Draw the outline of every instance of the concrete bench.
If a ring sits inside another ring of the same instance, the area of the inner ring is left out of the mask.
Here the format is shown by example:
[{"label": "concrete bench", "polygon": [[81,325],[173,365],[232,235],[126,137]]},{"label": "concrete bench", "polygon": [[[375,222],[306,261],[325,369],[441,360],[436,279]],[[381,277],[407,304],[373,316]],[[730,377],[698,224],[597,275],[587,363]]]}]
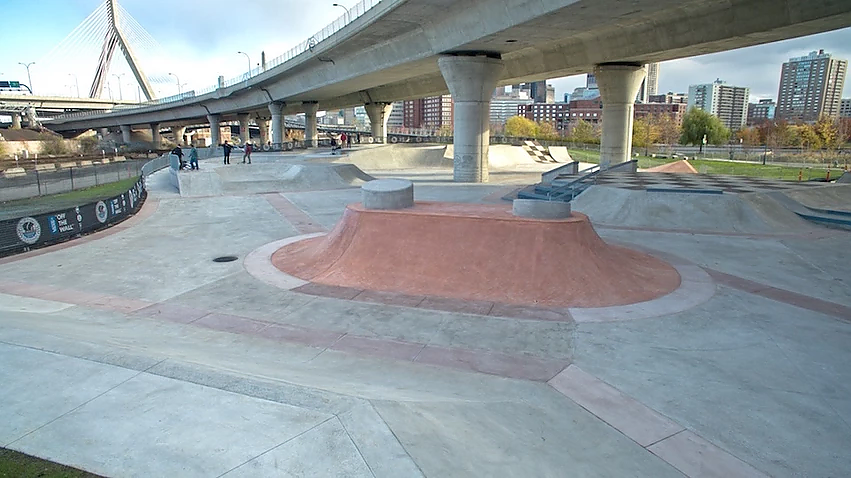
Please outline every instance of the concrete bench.
[{"label": "concrete bench", "polygon": [[63,162],[59,164],[59,168],[64,169],[77,167],[77,163],[75,162]]},{"label": "concrete bench", "polygon": [[81,160],[78,164],[82,167],[87,166],[91,166],[93,165],[93,161],[91,160]]},{"label": "concrete bench", "polygon": [[117,156],[113,158],[110,160],[113,162],[125,162],[126,160],[127,159],[123,156]]},{"label": "concrete bench", "polygon": [[49,171],[57,169],[55,163],[47,163],[45,164],[39,164],[35,166],[36,171]]},{"label": "concrete bench", "polygon": [[362,191],[362,202],[365,209],[402,209],[414,206],[413,193],[413,184],[411,181],[402,179],[380,179],[367,182],[361,187]]}]

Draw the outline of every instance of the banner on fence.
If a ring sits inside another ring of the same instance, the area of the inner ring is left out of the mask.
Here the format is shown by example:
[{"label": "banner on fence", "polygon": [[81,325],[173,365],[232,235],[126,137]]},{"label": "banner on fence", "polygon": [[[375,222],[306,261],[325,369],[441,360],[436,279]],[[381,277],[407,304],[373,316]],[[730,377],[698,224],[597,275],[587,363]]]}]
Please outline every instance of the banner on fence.
[{"label": "banner on fence", "polygon": [[67,209],[0,221],[0,256],[58,242],[105,227],[122,220],[138,211],[146,196],[144,181],[142,178],[129,190],[117,196]]}]

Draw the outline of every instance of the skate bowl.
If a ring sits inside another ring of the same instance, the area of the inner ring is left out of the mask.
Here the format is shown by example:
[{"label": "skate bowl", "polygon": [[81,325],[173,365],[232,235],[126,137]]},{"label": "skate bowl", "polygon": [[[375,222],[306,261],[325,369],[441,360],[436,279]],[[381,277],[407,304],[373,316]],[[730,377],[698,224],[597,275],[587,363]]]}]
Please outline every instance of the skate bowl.
[{"label": "skate bowl", "polygon": [[510,206],[456,203],[417,202],[413,207],[399,210],[369,210],[358,204],[349,205],[335,228],[327,235],[305,239],[285,245],[272,254],[271,263],[286,274],[317,284],[420,296],[481,301],[540,307],[601,307],[631,304],[651,300],[670,293],[680,286],[680,277],[676,269],[660,259],[632,250],[607,244],[597,234],[586,216],[578,213],[567,219],[550,220],[530,219],[513,216]]},{"label": "skate bowl", "polygon": [[[807,188],[803,190],[789,191],[784,194],[806,206],[812,208],[851,212],[851,184],[846,184],[838,183],[836,184],[827,184],[822,187]],[[847,174],[842,177],[850,176]]]},{"label": "skate bowl", "polygon": [[353,164],[310,164],[258,163],[260,164],[220,166],[210,169],[203,169],[199,171],[183,172],[179,174],[179,188],[181,196],[191,197],[204,196],[258,194],[264,193],[339,189],[357,187],[373,179]]},{"label": "skate bowl", "polygon": [[626,189],[599,185],[593,185],[572,201],[573,209],[588,215],[595,225],[631,228],[642,228],[691,232],[735,233],[748,234],[773,234],[804,233],[812,231],[814,226],[765,193],[721,194],[696,194],[685,192],[662,192]]}]

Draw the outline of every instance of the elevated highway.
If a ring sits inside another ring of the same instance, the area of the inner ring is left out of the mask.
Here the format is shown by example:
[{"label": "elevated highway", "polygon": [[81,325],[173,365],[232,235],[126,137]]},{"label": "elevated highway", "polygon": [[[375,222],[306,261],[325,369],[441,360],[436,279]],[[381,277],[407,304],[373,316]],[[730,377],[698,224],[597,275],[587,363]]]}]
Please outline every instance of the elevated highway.
[{"label": "elevated highway", "polygon": [[838,1],[784,0],[629,0],[478,0],[460,3],[453,0],[383,0],[321,41],[277,65],[231,85],[221,84],[207,92],[193,92],[173,101],[101,113],[69,115],[50,121],[50,128],[63,133],[97,128],[122,126],[128,133],[132,126],[207,122],[212,125],[229,120],[271,122],[271,141],[277,144],[283,136],[283,114],[306,113],[308,143],[316,137],[315,112],[365,104],[373,125],[373,137],[384,138],[389,102],[451,92],[455,101],[456,162],[468,164],[457,180],[486,180],[486,143],[480,138],[487,133],[486,108],[494,86],[597,71],[604,104],[603,161],[620,162],[629,157],[632,110],[630,92],[642,82],[643,64],[745,47],[841,28],[851,24],[851,3]]}]

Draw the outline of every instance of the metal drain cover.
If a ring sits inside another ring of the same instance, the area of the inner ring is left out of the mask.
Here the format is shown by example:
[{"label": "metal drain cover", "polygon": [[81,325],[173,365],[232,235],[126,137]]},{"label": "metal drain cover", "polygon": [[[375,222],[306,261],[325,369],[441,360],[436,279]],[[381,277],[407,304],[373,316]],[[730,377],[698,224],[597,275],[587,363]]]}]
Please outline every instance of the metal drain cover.
[{"label": "metal drain cover", "polygon": [[222,263],[235,261],[239,258],[236,256],[221,256],[213,259],[213,262]]}]

